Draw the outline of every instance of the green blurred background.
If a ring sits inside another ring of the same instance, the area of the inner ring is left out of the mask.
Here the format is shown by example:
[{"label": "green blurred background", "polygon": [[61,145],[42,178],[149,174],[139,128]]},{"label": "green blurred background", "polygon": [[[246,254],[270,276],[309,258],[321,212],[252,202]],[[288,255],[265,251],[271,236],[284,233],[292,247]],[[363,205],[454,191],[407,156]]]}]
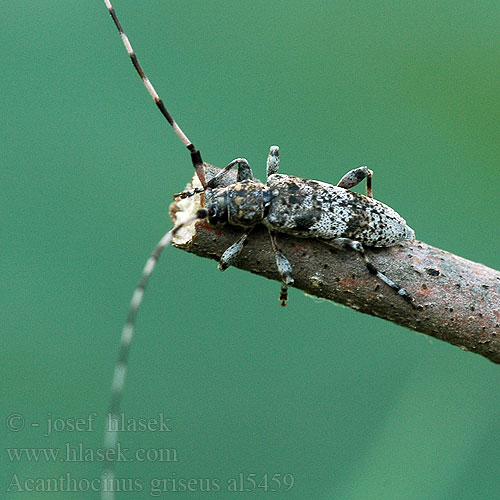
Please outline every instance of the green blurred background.
[{"label": "green blurred background", "polygon": [[[124,448],[175,448],[179,462],[139,461],[118,464],[118,476],[137,479],[144,490],[120,494],[119,498],[151,498],[150,478],[218,478],[220,492],[162,492],[160,498],[384,500],[497,499],[500,486],[500,368],[478,356],[386,322],[292,291],[288,308],[279,308],[277,284],[234,269],[221,274],[213,263],[171,248],[166,252],[151,283],[140,315],[123,408],[129,418],[171,417],[172,433],[136,432],[120,436]],[[282,172],[334,183],[349,169],[366,164],[375,171],[374,195],[403,214],[421,240],[499,269],[500,52],[497,1],[225,1],[115,0],[115,7],[140,60],[171,112],[209,161],[220,166],[237,156],[246,156],[262,180],[269,145],[280,144]],[[66,443],[96,449],[99,445],[120,332],[132,291],[149,252],[169,226],[168,209],[172,193],[182,190],[192,171],[188,154],[156,109],[132,67],[102,1],[39,0],[35,2],[3,2],[0,20],[1,76],[2,286],[1,437],[6,448],[64,448]],[[16,460],[2,450],[0,496],[7,498],[99,498],[93,492],[23,492],[11,481],[58,477],[68,474],[80,481],[99,477],[101,464],[95,459],[74,463],[58,460]],[[294,475],[294,487],[280,495],[260,488],[247,492],[226,492],[227,478],[256,475],[256,481],[285,473]],[[94,411],[98,416],[89,431],[46,433],[47,420],[85,418]],[[17,433],[7,428],[7,415],[23,416],[26,427]]]}]

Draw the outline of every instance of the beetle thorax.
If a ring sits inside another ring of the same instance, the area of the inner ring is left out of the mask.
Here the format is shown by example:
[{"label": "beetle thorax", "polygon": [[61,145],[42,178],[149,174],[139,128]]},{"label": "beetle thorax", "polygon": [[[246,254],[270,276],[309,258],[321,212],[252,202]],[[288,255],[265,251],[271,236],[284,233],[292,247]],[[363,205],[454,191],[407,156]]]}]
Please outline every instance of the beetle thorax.
[{"label": "beetle thorax", "polygon": [[206,205],[209,221],[213,225],[228,224],[244,227],[251,227],[263,221],[271,198],[270,189],[257,179],[252,180],[244,180],[228,186],[221,188],[210,189],[205,192]]}]

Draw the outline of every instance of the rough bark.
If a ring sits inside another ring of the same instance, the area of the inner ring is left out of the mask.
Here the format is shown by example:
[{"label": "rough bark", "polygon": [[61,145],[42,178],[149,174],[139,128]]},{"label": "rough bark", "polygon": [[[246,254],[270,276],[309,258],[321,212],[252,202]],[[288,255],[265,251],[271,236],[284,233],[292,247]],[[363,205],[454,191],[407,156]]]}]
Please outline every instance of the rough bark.
[{"label": "rough bark", "polygon": [[[367,255],[379,269],[410,293],[415,299],[415,309],[386,285],[369,273],[356,252],[338,251],[318,240],[299,238],[278,234],[279,246],[293,266],[294,287],[312,295],[340,303],[364,313],[379,317],[479,354],[496,363],[500,363],[500,272],[416,240],[381,249],[367,249]],[[241,229],[229,227],[213,228],[201,220],[186,231],[180,232],[174,240],[174,246],[200,256],[218,260],[223,252],[242,234]],[[236,263],[236,267],[280,282],[267,229],[258,226],[253,232]],[[171,216],[178,221],[187,213],[197,209],[200,201],[192,198],[171,205]],[[207,165],[208,179],[216,168]],[[228,176],[228,184],[235,177]]]}]

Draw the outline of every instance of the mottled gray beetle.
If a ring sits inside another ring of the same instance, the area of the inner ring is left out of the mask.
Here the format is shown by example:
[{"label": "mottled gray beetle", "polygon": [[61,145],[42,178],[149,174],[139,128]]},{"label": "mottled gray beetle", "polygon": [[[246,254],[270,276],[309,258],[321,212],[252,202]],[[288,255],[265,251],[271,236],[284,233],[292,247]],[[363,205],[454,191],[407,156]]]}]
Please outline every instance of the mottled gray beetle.
[{"label": "mottled gray beetle", "polygon": [[[319,181],[309,180],[278,173],[279,163],[279,148],[272,145],[268,156],[266,185],[254,177],[246,158],[236,158],[208,181],[205,177],[205,170],[201,155],[171,116],[141,67],[129,41],[122,28],[110,1],[104,0],[134,66],[157,106],[191,154],[191,159],[201,186],[175,195],[179,199],[187,198],[203,192],[206,205],[189,218],[177,224],[162,238],[146,263],[140,281],[133,294],[127,319],[122,331],[119,356],[114,373],[109,413],[110,421],[118,417],[125,378],[130,347],[134,331],[136,316],[143,298],[145,287],[163,249],[170,243],[177,232],[198,219],[207,219],[212,226],[227,224],[243,228],[243,235],[222,254],[219,267],[222,271],[234,263],[252,229],[258,224],[263,224],[268,228],[277,266],[282,279],[280,302],[285,306],[287,299],[287,288],[293,281],[291,264],[278,247],[274,233],[285,233],[303,238],[317,238],[337,248],[354,250],[359,254],[369,271],[392,288],[404,299],[413,305],[413,300],[407,292],[375,268],[365,254],[364,247],[390,247],[401,241],[413,239],[415,234],[403,218],[388,206],[372,198],[371,179],[373,172],[364,166],[349,171],[336,186]],[[103,498],[114,499],[114,475],[111,460],[103,473]],[[105,446],[110,450],[115,448],[117,443],[117,431],[107,427]],[[360,183],[364,178],[367,183],[366,196],[348,190]],[[223,179],[233,167],[237,167],[236,183],[227,185]]]},{"label": "mottled gray beetle", "polygon": [[[349,171],[335,186],[322,182],[278,173],[279,163],[279,148],[272,145],[267,160],[267,179],[265,184],[253,177],[252,171],[246,159],[240,158],[234,160],[201,187],[176,194],[176,198],[186,198],[201,192],[205,193],[205,208],[207,213],[201,213],[200,217],[207,217],[210,224],[214,226],[227,224],[242,227],[244,234],[222,254],[219,267],[222,271],[234,263],[252,229],[258,224],[263,224],[268,228],[279,272],[283,281],[280,297],[281,304],[286,305],[288,285],[293,283],[291,264],[278,248],[274,233],[286,233],[297,237],[322,239],[326,244],[339,248],[355,250],[360,254],[368,270],[387,284],[406,300],[413,303],[408,293],[376,269],[366,256],[363,245],[371,247],[388,247],[402,241],[414,238],[414,233],[403,218],[388,206],[372,198],[371,179],[373,172],[364,166]],[[235,183],[222,186],[224,177],[236,164],[238,169]],[[367,196],[362,195],[348,190],[367,178]]]}]

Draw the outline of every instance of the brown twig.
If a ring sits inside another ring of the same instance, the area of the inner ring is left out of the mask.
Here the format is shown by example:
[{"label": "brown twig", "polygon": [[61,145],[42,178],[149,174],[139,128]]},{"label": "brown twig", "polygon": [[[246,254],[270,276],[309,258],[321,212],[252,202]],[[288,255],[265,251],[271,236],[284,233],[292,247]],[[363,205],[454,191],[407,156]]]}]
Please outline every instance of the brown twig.
[{"label": "brown twig", "polygon": [[[358,256],[353,252],[336,250],[318,240],[299,238],[278,234],[280,248],[293,266],[294,286],[309,294],[337,302],[367,314],[383,318],[416,331],[421,332],[479,354],[496,363],[500,363],[500,272],[418,241],[405,242],[390,248],[367,249],[368,256],[380,270],[407,290],[415,299],[417,307],[413,308],[377,278],[369,274]],[[180,233],[174,240],[174,246],[200,256],[218,260],[223,252],[242,234],[240,229],[228,227],[214,229],[205,222],[197,222],[189,231]],[[274,255],[267,230],[259,227],[254,230],[236,263],[236,267],[280,282],[280,276],[276,268]],[[197,208],[199,202],[192,198],[172,204],[171,215],[178,220]],[[209,171],[216,168],[206,165]]]}]

